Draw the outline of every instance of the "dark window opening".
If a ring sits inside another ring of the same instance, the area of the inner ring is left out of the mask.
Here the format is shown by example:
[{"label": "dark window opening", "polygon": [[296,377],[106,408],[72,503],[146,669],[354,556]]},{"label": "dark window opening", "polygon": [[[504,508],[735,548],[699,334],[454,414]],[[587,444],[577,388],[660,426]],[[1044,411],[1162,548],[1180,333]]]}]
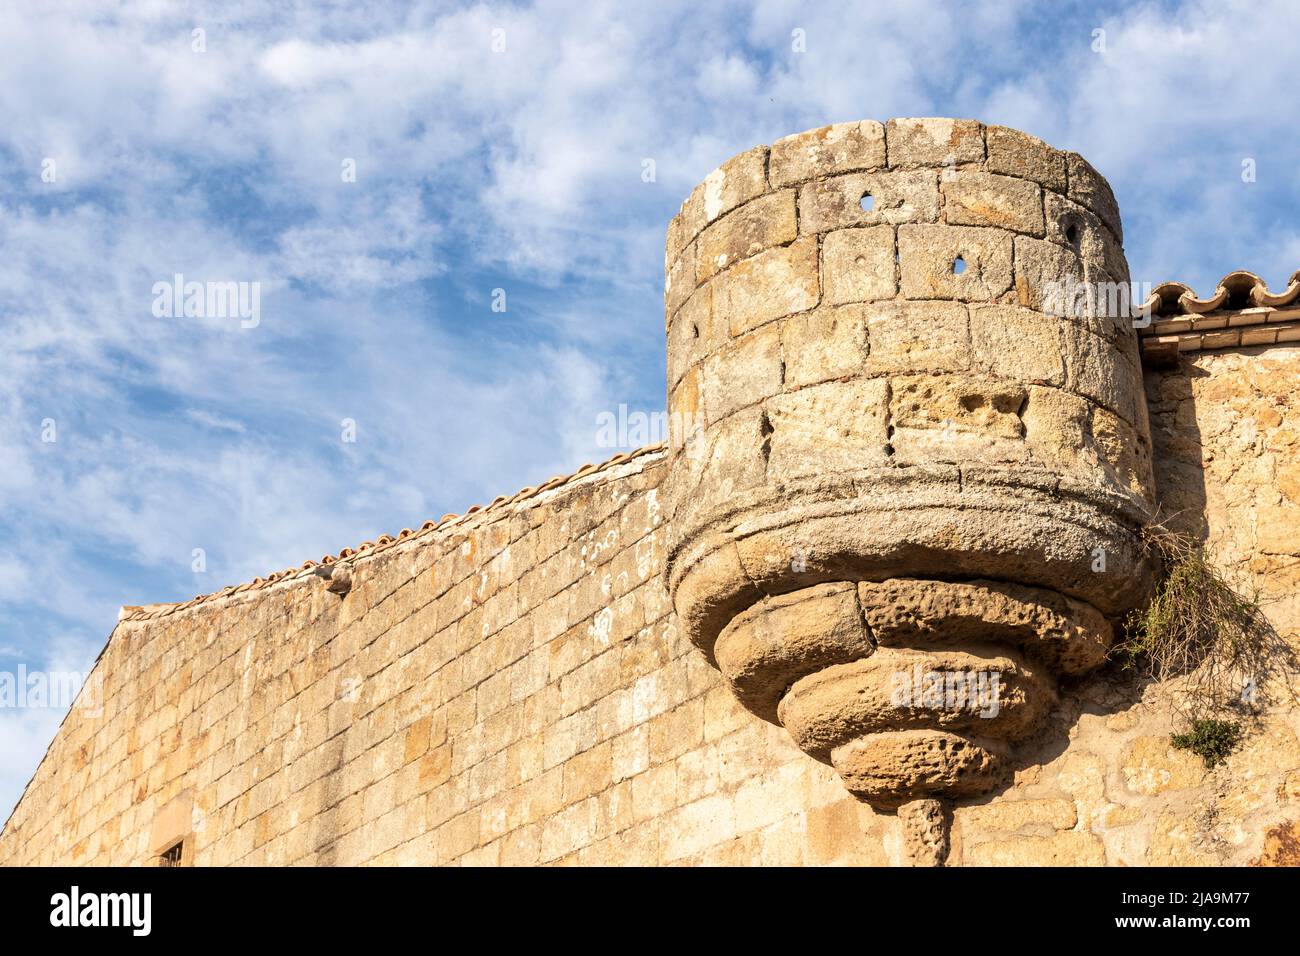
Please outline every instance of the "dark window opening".
[{"label": "dark window opening", "polygon": [[182,864],[182,860],[184,841],[181,841],[163,852],[159,858],[159,867],[180,867]]}]

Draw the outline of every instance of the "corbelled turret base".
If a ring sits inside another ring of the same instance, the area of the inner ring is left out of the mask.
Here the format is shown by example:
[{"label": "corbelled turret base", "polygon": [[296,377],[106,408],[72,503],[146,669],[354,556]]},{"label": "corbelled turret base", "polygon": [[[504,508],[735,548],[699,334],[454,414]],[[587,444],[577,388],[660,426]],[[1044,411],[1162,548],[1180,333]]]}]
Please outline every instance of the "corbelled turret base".
[{"label": "corbelled turret base", "polygon": [[738,699],[759,716],[782,724],[805,753],[836,768],[848,788],[877,807],[895,808],[914,799],[967,797],[992,790],[1005,778],[1009,746],[1033,735],[1057,700],[1057,677],[1083,674],[1103,661],[1113,636],[1105,617],[1088,604],[1044,589],[984,580],[961,582],[894,578],[883,582],[830,582],[761,600],[734,618],[719,635],[714,650],[718,665]]}]

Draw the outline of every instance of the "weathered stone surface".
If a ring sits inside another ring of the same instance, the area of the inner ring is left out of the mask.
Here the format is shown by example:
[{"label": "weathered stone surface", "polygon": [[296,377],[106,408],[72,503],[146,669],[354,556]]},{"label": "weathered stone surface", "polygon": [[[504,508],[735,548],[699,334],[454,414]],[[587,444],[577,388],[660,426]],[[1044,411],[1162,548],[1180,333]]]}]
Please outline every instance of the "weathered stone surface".
[{"label": "weathered stone surface", "polygon": [[696,200],[702,218],[695,221],[693,235],[698,233],[705,226],[736,207],[762,194],[767,189],[766,168],[769,150],[765,147],[756,147],[730,159],[707,176],[693,194],[692,200]]},{"label": "weathered stone surface", "polygon": [[907,118],[890,120],[886,124],[886,141],[890,168],[921,166],[940,167],[969,162],[981,162],[984,158],[983,128],[977,121],[940,118]]},{"label": "weathered stone surface", "polygon": [[905,852],[909,864],[913,866],[942,866],[946,862],[950,849],[949,831],[950,823],[950,811],[941,800],[923,799],[909,802],[899,808],[898,814],[904,833]]},{"label": "weathered stone surface", "polygon": [[[709,489],[709,496],[727,496],[763,483],[765,470],[762,446],[767,429],[762,407],[750,406],[718,420],[704,435],[707,448],[683,462],[684,474],[690,474],[696,487],[702,485]],[[708,499],[695,498],[692,503],[705,504]],[[688,491],[683,487],[680,492]]]},{"label": "weathered stone surface", "polygon": [[1067,387],[1072,391],[1111,411],[1133,425],[1137,420],[1137,404],[1141,399],[1141,373],[1139,368],[1127,362],[1114,361],[1115,351],[1112,343],[1076,324],[1066,322],[1060,324],[1061,342],[1067,373]]},{"label": "weathered stone surface", "polygon": [[772,144],[769,168],[769,179],[774,188],[815,178],[824,178],[848,171],[878,169],[885,165],[885,137],[883,125],[875,121],[861,121],[827,126],[783,138]]},{"label": "weathered stone surface", "polygon": [[796,681],[779,701],[778,718],[802,750],[819,759],[827,759],[833,750],[859,737],[909,728],[941,729],[982,739],[1020,740],[1035,730],[1056,698],[1050,684],[1013,651],[995,653],[976,644],[972,650],[937,650],[924,652],[898,648],[880,648],[868,657],[846,663],[828,665]]},{"label": "weathered stone surface", "polygon": [[1117,202],[1109,184],[1087,161],[1077,154],[1067,153],[1068,198],[1080,203],[1099,216],[1119,241],[1124,241]]},{"label": "weathered stone surface", "polygon": [[670,390],[668,405],[670,420],[679,423],[678,428],[674,429],[672,443],[674,450],[681,449],[685,439],[690,438],[704,422],[706,417],[705,407],[700,392],[700,384],[703,374],[701,366],[697,365],[691,367],[684,372],[681,381]]},{"label": "weathered stone surface", "polygon": [[1065,384],[1065,366],[1062,354],[1061,323],[1036,311],[1012,306],[990,305],[971,305],[969,322],[973,368],[998,377],[1029,383],[1060,385]]},{"label": "weathered stone surface", "polygon": [[1169,790],[1184,789],[1198,785],[1204,777],[1204,766],[1199,758],[1187,751],[1174,749],[1168,737],[1144,736],[1136,739],[1127,749],[1121,768],[1127,787],[1131,792],[1149,795],[1159,794]]},{"label": "weathered stone surface", "polygon": [[818,304],[820,293],[817,243],[814,237],[796,240],[788,246],[768,250],[738,263],[718,278],[714,290],[714,313],[718,320],[726,322],[733,337],[774,319],[808,310]]},{"label": "weathered stone surface", "polygon": [[993,302],[1008,291],[1012,283],[1012,234],[1000,230],[959,226],[905,224],[898,227],[898,243],[902,294],[908,299],[954,299],[967,302]]},{"label": "weathered stone surface", "polygon": [[1064,192],[1066,188],[1066,162],[1065,155],[1037,138],[1014,129],[992,125],[986,127],[987,165],[989,171],[1028,179],[1058,192]]},{"label": "weathered stone surface", "polygon": [[707,420],[711,423],[781,391],[781,329],[775,324],[769,324],[742,335],[704,361],[702,369],[702,389],[710,398],[706,410]]},{"label": "weathered stone surface", "polygon": [[820,285],[818,278],[818,251],[815,238],[807,238],[764,252],[741,261],[714,280],[714,314],[719,321],[725,321],[733,336],[739,336],[771,320],[809,310],[818,304]]},{"label": "weathered stone surface", "polygon": [[825,307],[787,319],[782,324],[782,356],[785,363],[784,383],[787,389],[796,389],[804,386],[854,375],[862,369],[868,356],[867,319],[866,306],[858,304],[836,307]]},{"label": "weathered stone surface", "polygon": [[1119,271],[1116,259],[1122,259],[1122,253],[1115,238],[1103,225],[1101,220],[1087,208],[1056,193],[1048,191],[1044,195],[1045,235],[1048,240],[1071,249],[1090,262],[1099,262],[1107,264],[1107,272]]},{"label": "weathered stone surface", "polygon": [[668,382],[670,390],[679,382],[688,368],[698,364],[724,344],[729,335],[729,330],[715,324],[712,306],[712,284],[706,284],[695,291],[677,312],[669,326],[668,335]]},{"label": "weathered stone surface", "polygon": [[703,282],[736,262],[769,248],[791,242],[796,236],[797,231],[794,189],[761,196],[716,220],[702,232],[697,242],[697,282]]},{"label": "weathered stone surface", "polygon": [[1132,426],[1105,409],[1095,407],[1091,410],[1089,433],[1092,444],[1104,469],[1115,485],[1147,503],[1153,502],[1155,495],[1150,446],[1145,438],[1137,434]]},{"label": "weathered stone surface", "polygon": [[671,220],[666,234],[664,272],[666,277],[672,274],[673,268],[686,245],[690,243],[694,237],[694,233],[688,234],[687,219],[685,208],[687,204],[683,203],[683,207]]},{"label": "weathered stone surface", "polygon": [[1040,237],[1044,235],[1044,220],[1042,191],[1039,185],[1025,180],[973,170],[958,170],[943,178],[944,218],[948,224],[968,226],[991,226]]},{"label": "weathered stone surface", "polygon": [[1005,834],[1037,829],[1054,830],[1071,830],[1077,822],[1077,811],[1074,801],[1057,798],[1000,800],[987,804],[958,809],[956,815],[964,833],[973,836],[986,833]]},{"label": "weathered stone surface", "polygon": [[1300,506],[1285,502],[1274,505],[1265,505],[1260,508],[1259,517],[1258,547],[1263,554],[1292,556],[1300,553]]},{"label": "weathered stone surface", "polygon": [[981,866],[1099,866],[1107,862],[1102,842],[1093,834],[1074,831],[1062,831],[1048,837],[1030,836],[982,843],[966,850],[963,860],[966,865]]},{"label": "weathered stone surface", "polygon": [[1083,262],[1078,253],[1071,247],[1017,235],[1014,242],[1015,258],[1015,283],[1016,303],[1021,306],[1055,316],[1074,315],[1073,309],[1061,308],[1060,305],[1070,305],[1076,300],[1068,294],[1074,286],[1085,281]]},{"label": "weathered stone surface", "polygon": [[894,271],[894,237],[892,228],[887,225],[864,228],[839,230],[825,236],[822,246],[822,279],[826,302],[833,305],[892,298],[896,290]]},{"label": "weathered stone surface", "polygon": [[[804,235],[849,227],[908,222],[938,222],[940,208],[938,174],[930,169],[853,174],[811,181],[799,188],[799,228]],[[868,196],[870,209],[865,208],[864,201]]]},{"label": "weathered stone surface", "polygon": [[671,317],[681,305],[695,290],[697,269],[696,260],[696,246],[693,241],[686,247],[670,269],[665,280],[665,306],[667,315]]},{"label": "weathered stone surface", "polygon": [[1254,865],[1263,866],[1282,866],[1293,867],[1300,866],[1300,825],[1294,822],[1287,822],[1274,827],[1265,833],[1264,848]]},{"label": "weathered stone surface", "polygon": [[983,460],[988,461],[1015,461],[1027,456],[1023,441],[1024,425],[1020,416],[1027,399],[1026,389],[1021,385],[961,375],[897,377],[891,381],[890,420],[893,426],[891,442],[899,462]]},{"label": "weathered stone surface", "polygon": [[768,471],[774,480],[785,480],[837,471],[850,471],[886,462],[887,383],[882,379],[846,383],[832,382],[777,396],[767,402],[765,408],[770,433],[767,440],[769,446]]},{"label": "weathered stone surface", "polygon": [[1223,864],[1215,839],[1191,813],[1184,810],[1180,812],[1162,812],[1156,819],[1146,852],[1146,859],[1151,866],[1214,866]]},{"label": "weathered stone surface", "polygon": [[1131,427],[1112,413],[1068,392],[1050,388],[1031,386],[1021,417],[1026,442],[1036,459],[1047,466],[1078,475],[1101,473],[1113,488],[1150,500],[1154,494],[1149,449],[1137,436]]},{"label": "weathered stone surface", "polygon": [[991,581],[950,582],[897,578],[881,582],[862,582],[858,585],[862,612],[876,642],[885,647],[947,647],[992,641],[1022,648],[1027,655],[1045,662],[1052,671],[1072,675],[1085,674],[1104,662],[1112,637],[1111,626],[1098,611],[1086,604],[1045,589]]},{"label": "weathered stone surface", "polygon": [[970,368],[971,358],[966,307],[959,303],[890,301],[874,303],[865,307],[869,356],[865,366],[868,374],[907,372],[922,369],[937,371],[963,371]]},{"label": "weathered stone surface", "polygon": [[932,794],[942,794],[958,797],[987,790],[1000,778],[1005,757],[954,734],[929,730],[905,730],[871,735],[842,745],[832,755],[832,762],[850,791],[883,806],[896,805]]},{"label": "weathered stone surface", "polygon": [[858,607],[854,584],[838,581],[763,600],[732,620],[720,635],[714,648],[719,667],[741,702],[759,717],[775,722],[781,696],[797,680],[830,665],[844,663],[870,656],[875,647]]}]

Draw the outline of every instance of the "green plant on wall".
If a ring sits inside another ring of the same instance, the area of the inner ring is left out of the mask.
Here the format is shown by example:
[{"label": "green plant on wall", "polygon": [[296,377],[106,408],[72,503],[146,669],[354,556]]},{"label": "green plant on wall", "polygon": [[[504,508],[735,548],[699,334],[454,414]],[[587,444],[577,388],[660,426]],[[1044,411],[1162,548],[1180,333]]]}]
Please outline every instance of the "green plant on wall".
[{"label": "green plant on wall", "polygon": [[1243,728],[1239,722],[1209,718],[1201,718],[1192,721],[1190,729],[1182,733],[1176,733],[1171,736],[1171,742],[1175,748],[1188,750],[1202,758],[1207,769],[1211,769],[1220,763],[1224,762],[1236,747],[1243,735]]},{"label": "green plant on wall", "polygon": [[1247,725],[1267,704],[1297,666],[1296,650],[1276,631],[1263,612],[1254,593],[1242,594],[1226,582],[1214,565],[1199,538],[1155,524],[1144,530],[1144,542],[1161,571],[1151,604],[1127,618],[1125,639],[1115,647],[1115,655],[1128,667],[1157,682],[1181,677],[1180,685],[1170,698],[1186,730],[1171,737],[1174,746],[1197,753],[1210,768],[1224,761],[1245,736]]}]

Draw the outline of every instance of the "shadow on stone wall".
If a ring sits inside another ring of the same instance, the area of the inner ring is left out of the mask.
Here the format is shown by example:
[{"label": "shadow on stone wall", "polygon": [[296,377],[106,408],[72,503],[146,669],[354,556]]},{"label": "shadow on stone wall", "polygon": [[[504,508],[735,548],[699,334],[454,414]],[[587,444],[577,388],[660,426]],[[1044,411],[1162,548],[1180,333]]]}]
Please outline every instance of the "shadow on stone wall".
[{"label": "shadow on stone wall", "polygon": [[[1157,519],[1171,530],[1188,534],[1204,544],[1209,532],[1206,514],[1207,488],[1201,436],[1193,393],[1193,380],[1208,378],[1210,373],[1181,359],[1178,367],[1166,370],[1147,369],[1144,383],[1152,433],[1154,478],[1158,505]],[[1128,711],[1141,703],[1152,681],[1113,661],[1079,679],[1061,681],[1058,705],[1048,714],[1038,734],[1015,749],[1009,770],[1014,775],[999,787],[981,796],[955,800],[955,807],[977,807],[994,803],[1034,776],[1035,769],[1053,763],[1070,748],[1074,731],[1084,716],[1105,718]],[[1113,621],[1117,643],[1123,636],[1123,621]]]}]

